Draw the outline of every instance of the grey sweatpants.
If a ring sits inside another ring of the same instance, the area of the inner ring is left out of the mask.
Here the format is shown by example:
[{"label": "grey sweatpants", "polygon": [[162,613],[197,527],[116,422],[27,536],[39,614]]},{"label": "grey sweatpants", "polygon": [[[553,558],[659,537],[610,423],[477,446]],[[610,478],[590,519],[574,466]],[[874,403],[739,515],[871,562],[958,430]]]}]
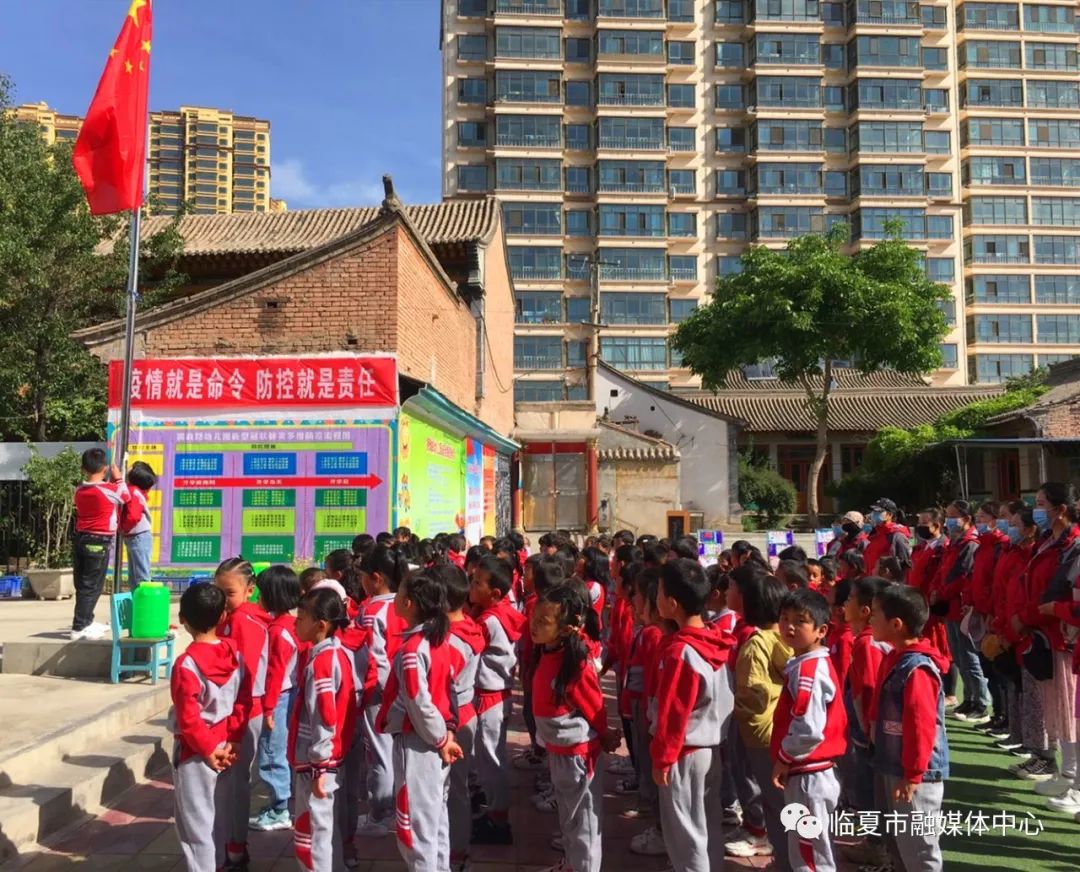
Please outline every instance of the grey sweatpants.
[{"label": "grey sweatpants", "polygon": [[177,750],[174,754],[174,803],[176,827],[186,867],[191,872],[214,872],[225,863],[225,843],[222,821],[216,817],[216,809],[225,807],[224,795],[228,782],[205,763],[201,757],[193,757],[176,765],[179,754]]},{"label": "grey sweatpants", "polygon": [[762,801],[762,792],[751,772],[747,758],[746,746],[739,731],[736,721],[732,718],[729,733],[728,744],[731,750],[731,769],[737,795],[742,811],[743,828],[755,835],[766,835],[766,824]]},{"label": "grey sweatpants", "polygon": [[455,733],[455,740],[462,749],[464,757],[450,766],[450,789],[448,801],[448,808],[450,832],[450,854],[452,861],[460,862],[465,860],[469,853],[472,824],[471,798],[468,784],[469,772],[473,762],[474,743],[477,721],[474,716],[467,723],[460,725]]},{"label": "grey sweatpants", "polygon": [[723,803],[721,787],[722,761],[714,748],[702,748],[686,754],[669,769],[669,784],[659,788],[660,816],[665,845],[673,868],[678,872],[708,872],[712,869],[720,870],[724,868],[724,834],[722,821]]},{"label": "grey sweatpants", "polygon": [[602,864],[601,825],[603,789],[597,768],[600,764],[599,759],[593,767],[585,757],[560,755],[549,751],[547,755],[563,841],[565,861],[576,872],[600,872]]},{"label": "grey sweatpants", "polygon": [[381,705],[369,705],[363,709],[363,730],[365,749],[365,757],[368,806],[368,820],[385,826],[389,829],[393,829],[394,787],[393,760],[393,738],[389,734],[378,731],[375,726],[377,716]]},{"label": "grey sweatpants", "polygon": [[800,832],[798,827],[787,832],[789,862],[793,872],[835,872],[836,866],[829,829],[829,825],[839,799],[840,787],[833,768],[821,771],[788,776],[784,794],[786,804],[798,803],[808,807],[810,815],[817,819],[819,832]]},{"label": "grey sweatpants", "polygon": [[789,862],[787,836],[781,821],[780,815],[785,803],[784,794],[772,783],[773,759],[770,748],[751,748],[745,747],[745,759],[748,771],[760,790],[766,830],[773,849],[773,858],[780,869],[787,869]]},{"label": "grey sweatpants", "polygon": [[448,805],[450,767],[446,766],[436,751],[415,734],[398,734],[393,737],[392,756],[396,810],[396,833],[399,850],[410,872],[444,872],[450,868],[450,851]]},{"label": "grey sweatpants", "polygon": [[316,797],[313,792],[315,774],[309,770],[295,773],[295,788],[294,849],[299,868],[305,872],[332,872],[343,867],[340,835],[335,826],[335,798],[338,786],[338,774],[329,772],[323,774],[324,799]]},{"label": "grey sweatpants", "polygon": [[510,807],[509,767],[507,756],[507,727],[512,709],[512,699],[508,697],[502,704],[493,706],[478,716],[474,748],[477,776],[486,796],[488,811],[505,817]]},{"label": "grey sweatpants", "polygon": [[[913,835],[908,827],[891,827],[893,831],[887,832],[884,840],[892,858],[893,866],[896,872],[941,872],[943,864],[939,843],[939,834],[931,827],[925,827],[923,833]],[[911,803],[894,800],[893,793],[903,779],[878,773],[875,777],[875,790],[878,809],[885,815],[897,814],[901,820],[911,821],[914,812],[920,812],[924,821],[936,820],[941,811],[944,789],[944,782],[925,782],[917,786]]]},{"label": "grey sweatpants", "polygon": [[659,810],[657,787],[652,776],[652,762],[650,746],[651,740],[643,701],[634,700],[631,704],[631,724],[633,731],[632,739],[635,750],[635,757],[640,804],[652,810],[655,815]]},{"label": "grey sweatpants", "polygon": [[246,845],[251,811],[251,783],[253,766],[264,719],[261,713],[250,720],[246,726],[242,741],[236,749],[237,759],[227,770],[223,777],[227,784],[228,797],[225,826],[225,833],[227,844]]}]

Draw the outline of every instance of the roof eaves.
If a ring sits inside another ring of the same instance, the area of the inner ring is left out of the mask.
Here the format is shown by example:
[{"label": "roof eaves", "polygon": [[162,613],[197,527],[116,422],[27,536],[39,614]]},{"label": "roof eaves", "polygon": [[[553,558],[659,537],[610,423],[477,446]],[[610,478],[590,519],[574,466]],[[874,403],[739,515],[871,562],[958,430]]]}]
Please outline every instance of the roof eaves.
[{"label": "roof eaves", "polygon": [[659,399],[669,401],[683,407],[727,422],[742,427],[748,423],[743,419],[713,410],[681,397],[673,392],[659,390],[627,375],[603,360],[597,359],[597,366],[604,371],[625,381]]}]

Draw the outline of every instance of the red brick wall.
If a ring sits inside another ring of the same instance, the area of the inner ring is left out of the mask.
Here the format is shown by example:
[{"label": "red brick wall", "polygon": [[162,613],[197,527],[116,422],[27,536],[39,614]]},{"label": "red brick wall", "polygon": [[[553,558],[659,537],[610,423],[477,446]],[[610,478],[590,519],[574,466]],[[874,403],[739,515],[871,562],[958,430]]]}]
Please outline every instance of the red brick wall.
[{"label": "red brick wall", "polygon": [[1076,438],[1080,431],[1080,399],[1072,402],[1052,407],[1043,418],[1043,435],[1047,437],[1061,437]]}]

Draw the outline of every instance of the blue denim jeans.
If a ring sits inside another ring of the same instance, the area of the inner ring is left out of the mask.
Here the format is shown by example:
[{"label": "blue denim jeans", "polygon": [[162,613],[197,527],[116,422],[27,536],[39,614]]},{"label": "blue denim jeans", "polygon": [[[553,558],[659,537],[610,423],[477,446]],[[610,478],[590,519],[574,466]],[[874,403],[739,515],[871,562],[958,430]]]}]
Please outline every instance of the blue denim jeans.
[{"label": "blue denim jeans", "polygon": [[127,554],[128,566],[128,579],[130,590],[136,588],[140,583],[151,579],[151,557],[153,541],[153,535],[151,531],[147,531],[133,535],[125,537],[124,541]]},{"label": "blue denim jeans", "polygon": [[289,720],[297,689],[294,687],[282,693],[273,712],[274,728],[271,732],[265,722],[258,742],[256,760],[259,776],[269,789],[271,796],[271,805],[276,810],[286,809],[292,793],[292,775],[287,756],[287,741]]},{"label": "blue denim jeans", "polygon": [[976,704],[982,708],[988,708],[991,701],[987,681],[982,671],[978,652],[971,638],[961,630],[960,622],[947,620],[946,625],[947,636],[953,659],[960,673],[963,683],[964,700]]}]

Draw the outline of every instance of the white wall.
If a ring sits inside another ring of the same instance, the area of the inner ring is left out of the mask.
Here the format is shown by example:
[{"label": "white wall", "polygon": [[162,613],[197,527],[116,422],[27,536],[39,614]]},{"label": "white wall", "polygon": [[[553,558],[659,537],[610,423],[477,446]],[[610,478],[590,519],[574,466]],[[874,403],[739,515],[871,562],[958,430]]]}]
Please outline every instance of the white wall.
[{"label": "white wall", "polygon": [[663,398],[644,389],[602,367],[597,367],[597,415],[618,423],[626,417],[638,418],[640,431],[655,431],[678,448],[681,454],[680,487],[683,511],[703,511],[705,528],[718,527],[732,522],[732,505],[738,496],[730,492],[736,459],[731,437],[731,427],[726,421]]}]

